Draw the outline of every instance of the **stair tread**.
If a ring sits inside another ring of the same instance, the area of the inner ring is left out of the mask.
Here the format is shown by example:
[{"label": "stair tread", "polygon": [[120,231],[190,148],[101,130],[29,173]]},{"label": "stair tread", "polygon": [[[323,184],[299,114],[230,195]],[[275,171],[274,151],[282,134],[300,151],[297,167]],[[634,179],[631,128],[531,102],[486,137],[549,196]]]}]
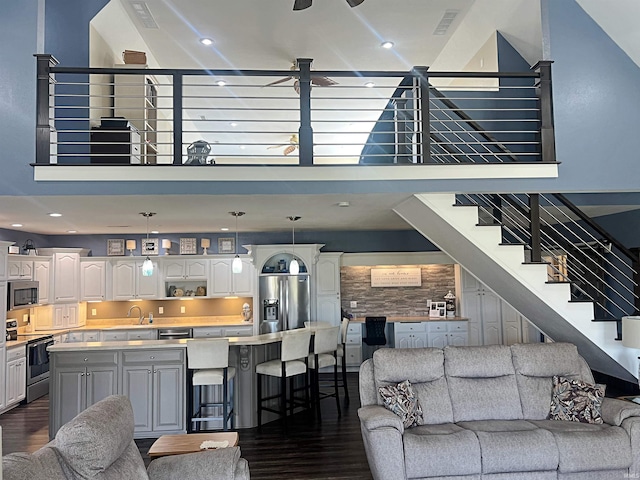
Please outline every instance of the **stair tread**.
[{"label": "stair tread", "polygon": [[501,246],[512,246],[510,245],[517,246],[524,246],[528,245],[526,243],[510,242],[502,242],[498,244]]}]

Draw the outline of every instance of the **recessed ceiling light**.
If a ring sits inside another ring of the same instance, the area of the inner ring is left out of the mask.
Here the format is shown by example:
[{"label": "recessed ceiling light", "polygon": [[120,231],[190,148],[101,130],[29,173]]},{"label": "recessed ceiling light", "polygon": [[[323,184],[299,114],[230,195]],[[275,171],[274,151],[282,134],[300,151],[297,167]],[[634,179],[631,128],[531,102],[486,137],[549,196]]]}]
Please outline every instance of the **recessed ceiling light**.
[{"label": "recessed ceiling light", "polygon": [[68,230],[67,233],[77,233],[77,231],[75,230]]},{"label": "recessed ceiling light", "polygon": [[231,122],[228,124],[232,127],[235,127],[239,125],[235,122]]},{"label": "recessed ceiling light", "polygon": [[159,234],[159,231],[155,230],[153,230],[149,233],[154,234]]},{"label": "recessed ceiling light", "polygon": [[247,147],[245,145],[241,145],[239,148],[243,150]]},{"label": "recessed ceiling light", "polygon": [[206,46],[209,46],[213,44],[214,43],[213,39],[206,37],[200,39],[200,43],[201,43]]},{"label": "recessed ceiling light", "polygon": [[350,202],[346,201],[342,201],[337,203],[337,205],[340,207],[348,207],[350,206]]},{"label": "recessed ceiling light", "polygon": [[21,227],[24,225],[19,223],[15,223],[10,225],[13,227]]},{"label": "recessed ceiling light", "polygon": [[390,49],[394,47],[394,42],[388,41],[383,41],[380,46],[383,48],[388,49]]},{"label": "recessed ceiling light", "polygon": [[366,86],[364,87],[371,88],[375,86],[375,83],[370,81],[371,82],[367,82],[363,85]]},{"label": "recessed ceiling light", "polygon": [[220,80],[216,81],[216,83],[217,85],[223,87],[221,86],[225,86],[227,82],[224,80]]},{"label": "recessed ceiling light", "polygon": [[229,231],[229,228],[227,227],[221,227],[221,231]]},{"label": "recessed ceiling light", "polygon": [[48,215],[51,217],[60,217],[63,215],[59,213],[49,213]]}]

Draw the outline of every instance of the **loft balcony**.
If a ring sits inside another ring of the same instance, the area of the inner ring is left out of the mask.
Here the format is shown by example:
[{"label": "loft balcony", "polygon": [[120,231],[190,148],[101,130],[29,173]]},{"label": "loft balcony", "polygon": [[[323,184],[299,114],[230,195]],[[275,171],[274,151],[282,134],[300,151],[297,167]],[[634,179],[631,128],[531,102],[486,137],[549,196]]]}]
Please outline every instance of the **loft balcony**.
[{"label": "loft balcony", "polygon": [[290,71],[241,70],[192,70],[148,69],[141,65],[124,65],[112,68],[81,68],[60,66],[51,55],[37,55],[38,69],[35,181],[245,181],[254,179],[295,181],[386,180],[474,178],[557,178],[552,115],[550,62],[541,62],[530,71],[501,73],[473,72],[430,72],[427,67],[415,67],[409,71],[312,71],[310,59],[298,59]]}]

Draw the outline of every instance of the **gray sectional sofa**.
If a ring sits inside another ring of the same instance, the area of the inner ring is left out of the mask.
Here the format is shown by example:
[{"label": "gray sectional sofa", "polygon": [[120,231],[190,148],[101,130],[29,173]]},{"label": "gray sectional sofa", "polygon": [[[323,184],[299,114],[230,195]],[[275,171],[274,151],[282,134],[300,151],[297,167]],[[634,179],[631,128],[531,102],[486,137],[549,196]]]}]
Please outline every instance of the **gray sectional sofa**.
[{"label": "gray sectional sofa", "polygon": [[[360,368],[360,387],[361,407],[358,411],[365,448],[371,471],[375,480],[425,479],[458,480],[494,479],[499,480],[544,480],[557,479],[588,480],[640,478],[640,404],[604,397],[601,408],[603,424],[549,419],[554,374],[593,383],[591,370],[574,345],[563,343],[505,345],[503,346],[456,347],[413,349],[379,349]],[[405,428],[400,417],[383,406],[378,388],[406,381],[410,381],[423,410],[423,419],[417,427]]]},{"label": "gray sectional sofa", "polygon": [[133,438],[134,422],[132,407],[128,397],[114,395],[92,405],[59,429],[54,440],[32,454],[14,453],[2,457],[3,480],[60,480],[64,479],[129,480],[249,480],[248,464],[240,455],[239,447],[234,447],[182,455],[164,457],[153,460],[147,470]]}]

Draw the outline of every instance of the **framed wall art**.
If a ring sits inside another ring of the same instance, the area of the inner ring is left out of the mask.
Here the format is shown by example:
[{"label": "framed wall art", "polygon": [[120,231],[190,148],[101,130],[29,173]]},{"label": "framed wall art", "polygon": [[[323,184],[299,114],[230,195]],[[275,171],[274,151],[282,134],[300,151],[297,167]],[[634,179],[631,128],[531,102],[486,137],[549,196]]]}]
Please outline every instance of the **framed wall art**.
[{"label": "framed wall art", "polygon": [[218,253],[235,253],[235,239],[232,237],[224,238],[218,238]]},{"label": "framed wall art", "polygon": [[107,256],[118,256],[125,255],[125,239],[107,239]]},{"label": "framed wall art", "polygon": [[197,254],[197,243],[196,238],[180,238],[180,251],[179,251],[181,255],[193,254]]},{"label": "framed wall art", "polygon": [[141,255],[159,255],[159,238],[143,238],[141,241]]}]

